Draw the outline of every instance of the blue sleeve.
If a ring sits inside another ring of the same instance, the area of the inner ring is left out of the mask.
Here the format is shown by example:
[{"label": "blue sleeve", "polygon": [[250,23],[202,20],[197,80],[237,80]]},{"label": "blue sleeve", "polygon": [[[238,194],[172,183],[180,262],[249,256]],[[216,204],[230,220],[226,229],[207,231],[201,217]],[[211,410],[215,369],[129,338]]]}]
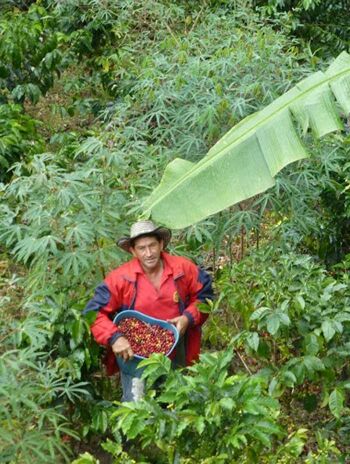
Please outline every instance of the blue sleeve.
[{"label": "blue sleeve", "polygon": [[212,279],[210,275],[205,271],[203,269],[199,268],[199,273],[198,278],[199,282],[203,285],[202,289],[199,291],[197,296],[200,301],[205,303],[207,299],[212,300],[214,299],[214,294],[212,286]]},{"label": "blue sleeve", "polygon": [[107,305],[110,300],[111,295],[110,291],[105,283],[102,283],[96,288],[95,293],[93,297],[87,304],[84,310],[83,309],[83,314],[86,314],[87,312],[94,311],[98,311],[103,307]]}]

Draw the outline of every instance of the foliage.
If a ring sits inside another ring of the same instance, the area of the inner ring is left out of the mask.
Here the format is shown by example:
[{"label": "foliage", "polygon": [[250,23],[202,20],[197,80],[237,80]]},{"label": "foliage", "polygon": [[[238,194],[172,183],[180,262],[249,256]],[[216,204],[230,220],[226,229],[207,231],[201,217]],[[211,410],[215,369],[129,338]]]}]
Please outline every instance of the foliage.
[{"label": "foliage", "polygon": [[[208,149],[232,124],[274,98],[280,92],[290,87],[290,80],[303,71],[298,65],[303,56],[293,44],[286,43],[283,36],[275,33],[269,25],[262,23],[256,15],[249,16],[249,23],[245,24],[246,16],[244,11],[225,15],[224,11],[213,14],[208,10],[200,18],[196,27],[186,35],[181,35],[174,31],[170,36],[164,24],[165,18],[160,16],[162,11],[156,12],[152,7],[147,14],[157,16],[153,19],[164,26],[153,31],[158,41],[156,45],[146,37],[143,44],[150,51],[145,55],[131,56],[128,50],[120,50],[123,72],[127,77],[120,82],[119,92],[124,98],[108,106],[102,115],[107,120],[111,119],[111,126],[117,130],[124,127],[144,143],[153,144],[155,157],[163,154],[169,159],[180,153],[185,159],[198,160]],[[297,67],[296,74],[291,74],[290,59],[294,60]],[[180,7],[175,11],[181,19],[184,12]],[[147,3],[138,13],[146,15]],[[283,54],[287,49],[290,57],[284,61]],[[215,31],[220,29],[221,36],[219,41]]]},{"label": "foliage", "polygon": [[[146,400],[135,403],[123,403],[112,416],[121,430],[129,440],[138,437],[143,448],[153,444],[161,451],[159,462],[209,462],[237,462],[238,457],[243,462],[252,460],[271,447],[274,437],[281,436],[281,431],[276,422],[278,411],[278,403],[266,395],[262,379],[238,375],[230,375],[227,371],[233,353],[229,350],[222,353],[203,354],[200,363],[190,368],[188,375],[182,375],[179,371],[170,371],[170,361],[159,355],[153,356],[148,360],[143,361],[143,366],[148,366],[144,374],[147,379],[148,375],[154,380],[156,376],[166,373],[166,378],[160,397],[154,397],[154,392],[149,395]],[[210,439],[215,435],[215,440]]]},{"label": "foliage", "polygon": [[95,379],[89,377],[90,383],[82,381],[88,370],[100,369],[99,352],[97,345],[92,343],[88,324],[80,316],[81,306],[69,299],[70,295],[62,295],[61,299],[56,295],[36,296],[35,303],[22,295],[16,306],[13,300],[20,297],[19,289],[24,280],[13,274],[12,278],[2,277],[0,283],[8,290],[8,295],[1,296],[0,285],[0,303],[5,310],[0,326],[1,349],[0,362],[2,399],[0,403],[0,429],[2,457],[5,462],[31,462],[44,463],[60,457],[66,462],[71,455],[71,447],[75,440],[88,435],[106,433],[107,427],[107,412],[111,404],[107,400],[114,397],[116,390],[108,379],[100,375]]},{"label": "foliage", "polygon": [[216,340],[224,343],[232,339],[232,325],[236,326],[235,347],[243,347],[248,356],[253,356],[260,369],[264,369],[264,373],[270,381],[269,392],[275,396],[280,396],[287,390],[310,381],[315,387],[314,391],[310,390],[312,395],[322,392],[324,406],[328,404],[333,415],[338,418],[345,413],[345,392],[349,387],[348,379],[349,371],[347,347],[350,341],[349,284],[349,276],[346,274],[335,277],[329,275],[308,257],[299,256],[292,253],[282,254],[272,249],[249,256],[231,271],[226,269],[218,281],[218,286],[221,291],[219,299],[214,306],[207,330],[207,335],[212,342]]},{"label": "foliage", "polygon": [[84,454],[80,455],[81,456],[73,461],[72,460],[72,464],[99,464],[100,461],[95,459],[90,453],[85,452]]},{"label": "foliage", "polygon": [[38,133],[37,128],[39,122],[24,114],[20,105],[10,104],[2,104],[0,108],[0,165],[2,169],[0,176],[0,181],[9,180],[9,173],[5,173],[15,162],[25,157],[27,159],[36,152],[40,152],[43,148],[43,141]]},{"label": "foliage", "polygon": [[290,17],[293,33],[311,44],[313,51],[318,54],[321,52],[325,55],[332,55],[349,48],[349,18],[349,10],[347,0],[330,1],[326,2],[319,0],[257,0],[252,3],[262,6],[268,14],[273,15],[281,11],[287,11]]},{"label": "foliage", "polygon": [[[84,65],[90,72],[95,83],[99,82],[108,90],[112,90],[110,79],[110,68],[113,67],[113,60],[117,59],[118,47],[119,40],[128,32],[128,24],[117,19],[121,10],[121,5],[114,1],[97,2],[93,0],[66,1],[62,2],[55,0],[47,0],[45,3],[55,17],[57,29],[66,37],[67,45],[67,54],[71,62],[78,62],[84,58]],[[84,75],[83,80],[89,81],[89,77]]]},{"label": "foliage", "polygon": [[[6,261],[1,261],[0,291],[0,304],[4,309],[0,327],[1,348],[0,353],[1,390],[0,413],[0,434],[1,462],[45,463],[58,458],[68,462],[70,454],[69,441],[79,438],[68,418],[69,407],[90,396],[85,382],[80,382],[72,375],[64,370],[50,349],[50,340],[57,339],[58,333],[63,329],[57,323],[56,309],[44,304],[25,302],[20,286],[23,281],[18,275],[9,275],[6,266]],[[75,341],[77,331],[69,324]],[[8,294],[1,294],[5,287]]]},{"label": "foliage", "polygon": [[[344,259],[350,251],[349,222],[350,218],[350,211],[348,206],[350,198],[349,184],[350,172],[350,166],[348,162],[349,150],[349,136],[344,134],[336,134],[338,135],[326,138],[322,144],[315,142],[312,146],[313,155],[310,160],[302,165],[302,172],[298,169],[288,169],[277,178],[275,189],[258,198],[256,207],[263,205],[272,213],[278,225],[275,232],[281,237],[281,241],[298,244],[300,250],[307,251],[313,255],[317,254],[328,266]],[[301,196],[300,192],[305,192]]]},{"label": "foliage", "polygon": [[[324,74],[319,72],[306,78],[295,87],[269,105],[265,109],[246,118],[221,138],[197,164],[178,158],[167,166],[161,182],[144,203],[145,216],[150,216],[170,227],[181,228],[188,226],[212,214],[264,191],[274,184],[274,176],[286,165],[299,159],[305,158],[307,154],[295,129],[292,115],[305,134],[310,129],[318,137],[342,128],[333,98],[336,97],[339,105],[347,115],[350,110],[350,100],[346,90],[350,80],[350,56],[344,52],[335,60]],[[188,202],[191,197],[190,207],[185,208]],[[212,185],[212,189],[208,189],[208,185]]]},{"label": "foliage", "polygon": [[[8,279],[0,279],[0,301],[5,310],[0,325],[3,398],[0,402],[0,445],[11,462],[53,462],[83,452],[77,462],[99,462],[101,444],[117,463],[164,462],[181,454],[184,464],[219,462],[249,461],[249,452],[264,463],[335,461],[348,445],[348,381],[346,353],[348,330],[348,301],[347,278],[341,274],[349,267],[349,257],[330,274],[307,257],[288,252],[292,248],[319,255],[329,263],[340,260],[348,251],[349,187],[348,140],[344,133],[309,145],[315,153],[311,160],[279,174],[275,188],[173,235],[172,251],[189,256],[204,265],[210,264],[217,275],[217,299],[206,329],[206,352],[201,363],[187,371],[169,373],[165,383],[138,405],[113,405],[121,390],[102,374],[99,349],[89,334],[90,319],[83,319],[80,314],[94,287],[108,271],[128,258],[115,247],[115,238],[127,233],[145,198],[157,184],[166,164],[178,156],[196,162],[231,126],[292,88],[319,61],[295,39],[289,39],[294,19],[285,14],[272,19],[252,10],[245,0],[200,2],[180,0],[60,1],[7,1],[1,12],[2,61],[1,90],[1,158],[9,173],[1,178],[0,251],[11,257]],[[151,360],[147,373],[149,385],[161,373],[168,374],[167,361]],[[262,248],[266,241],[284,248],[275,254]],[[300,420],[302,405],[311,410],[310,422]],[[250,317],[263,306],[269,309],[259,317]],[[318,353],[309,352],[315,347],[313,335],[318,340]],[[233,441],[241,434],[248,443]],[[21,284],[21,301],[15,294]],[[236,264],[250,250],[251,256]],[[82,445],[73,444],[78,435]],[[295,355],[301,367],[292,362]]]},{"label": "foliage", "polygon": [[73,400],[85,392],[81,387],[61,378],[54,369],[48,367],[46,360],[48,355],[29,349],[20,350],[10,350],[0,356],[1,388],[2,395],[0,405],[0,456],[1,462],[8,463],[14,462],[29,463],[46,463],[61,456],[68,462],[69,449],[61,439],[65,436],[78,438],[64,415],[58,400],[66,395]]},{"label": "foliage", "polygon": [[[349,136],[343,133],[326,137],[322,142],[315,141],[309,145],[311,154],[310,158],[299,162],[286,168],[276,176],[276,186],[248,201],[242,202],[178,233],[179,243],[177,249],[179,253],[188,252],[192,258],[211,255],[212,256],[201,264],[210,265],[214,272],[224,263],[234,264],[235,260],[240,260],[246,253],[259,247],[267,241],[274,241],[287,250],[292,246],[302,252],[316,255],[328,266],[346,259],[346,255],[350,252],[349,221],[349,202],[350,198],[349,181]],[[185,240],[187,247],[182,244]]]},{"label": "foliage", "polygon": [[[272,97],[277,90],[290,85],[289,58],[284,61],[274,59],[287,46],[282,36],[276,35],[269,26],[262,25],[257,17],[252,17],[244,32],[234,25],[239,18],[245,25],[243,13],[236,13],[230,18],[208,14],[198,30],[192,30],[193,39],[183,38],[183,46],[166,36],[156,50],[150,49],[148,59],[140,58],[135,66],[129,62],[138,78],[127,82],[134,82],[125,99],[117,101],[111,109],[105,133],[99,137],[94,134],[79,143],[73,135],[73,143],[64,136],[59,143],[63,148],[56,154],[38,156],[26,165],[17,165],[16,178],[5,190],[4,199],[8,205],[3,214],[2,239],[5,245],[12,248],[16,257],[26,263],[31,264],[33,277],[40,286],[44,284],[46,270],[56,270],[55,278],[63,281],[68,271],[80,281],[85,281],[92,268],[98,282],[113,260],[120,261],[121,257],[112,245],[113,236],[128,230],[124,222],[130,220],[122,212],[127,204],[139,209],[141,197],[155,182],[155,172],[178,150],[193,157],[189,142],[189,136],[196,146],[209,136],[207,118],[196,128],[189,127],[187,121],[201,121],[200,112],[212,104],[216,107],[227,93],[226,109],[215,123],[215,133],[221,132],[227,118],[227,109],[235,103],[235,93],[228,87],[233,85],[242,89],[237,116],[246,114],[262,100]],[[224,53],[213,32],[220,26],[227,45]],[[256,43],[261,57],[253,63],[246,59],[247,49],[254,53]],[[163,110],[168,114],[154,126],[154,114],[160,114]],[[203,93],[203,78],[212,91]],[[232,84],[233,71],[236,67],[241,70]],[[232,43],[232,30],[236,30],[236,38]],[[182,47],[186,50],[186,59],[180,59],[183,53]],[[264,64],[267,59],[272,61],[268,68]],[[158,21],[160,14],[151,9]],[[215,81],[216,69],[221,81]],[[153,56],[160,60],[159,65],[154,62]],[[154,93],[148,92],[151,82]],[[276,74],[282,77],[276,84]],[[163,105],[168,99],[173,105]],[[16,208],[19,199],[23,207]],[[204,58],[198,60],[199,51]],[[257,32],[251,27],[255,23]],[[124,225],[118,229],[118,222]]]},{"label": "foliage", "polygon": [[[30,263],[34,271],[33,276],[34,280],[33,284],[42,287],[46,279],[54,279],[57,285],[66,285],[66,275],[70,274],[70,285],[84,280],[85,276],[90,274],[92,268],[98,273],[100,280],[105,271],[104,266],[111,262],[111,258],[118,256],[115,246],[111,247],[110,239],[116,229],[115,221],[120,217],[119,211],[125,202],[122,190],[114,189],[118,184],[118,178],[122,173],[118,153],[107,153],[109,160],[105,159],[106,153],[98,141],[90,140],[93,145],[94,155],[101,156],[100,163],[111,166],[109,171],[104,171],[96,166],[96,162],[77,163],[74,172],[59,166],[59,162],[54,160],[54,156],[49,154],[34,157],[25,167],[24,175],[21,175],[23,167],[18,164],[14,181],[8,185],[5,192],[9,204],[15,205],[20,200],[25,210],[4,208],[1,236],[7,246],[11,246],[17,259],[25,263]],[[118,171],[117,178],[113,178],[113,173]]]},{"label": "foliage", "polygon": [[0,59],[1,63],[0,70],[0,88],[2,97],[5,101],[11,97],[17,102],[22,102],[27,98],[35,104],[39,99],[53,84],[55,75],[60,73],[62,62],[62,55],[59,49],[60,36],[53,30],[54,20],[43,7],[33,4],[25,14],[18,10],[14,10],[5,14],[0,17]]},{"label": "foliage", "polygon": [[[128,440],[128,452],[124,451],[119,438],[113,443],[110,439],[103,447],[117,459],[113,462],[125,462],[125,464],[151,462],[168,463],[179,462],[188,464],[197,462],[204,464],[216,462],[225,463],[247,463],[256,462],[282,464],[288,462],[312,462],[316,458],[330,459],[341,454],[333,442],[324,438],[318,433],[319,449],[314,453],[309,453],[304,461],[301,457],[307,437],[307,429],[299,429],[287,435],[278,424],[279,404],[266,396],[264,376],[249,376],[242,374],[230,374],[233,355],[230,347],[225,351],[202,355],[200,363],[182,372],[170,370],[170,362],[160,355],[155,355],[142,363],[145,368],[143,376],[151,386],[157,378],[163,379],[157,394],[155,390],[150,390],[145,399],[136,403],[122,403],[110,418],[116,429],[122,431]],[[83,464],[84,460],[76,462]],[[140,446],[144,451],[140,453]],[[278,446],[276,440],[279,436]]]}]

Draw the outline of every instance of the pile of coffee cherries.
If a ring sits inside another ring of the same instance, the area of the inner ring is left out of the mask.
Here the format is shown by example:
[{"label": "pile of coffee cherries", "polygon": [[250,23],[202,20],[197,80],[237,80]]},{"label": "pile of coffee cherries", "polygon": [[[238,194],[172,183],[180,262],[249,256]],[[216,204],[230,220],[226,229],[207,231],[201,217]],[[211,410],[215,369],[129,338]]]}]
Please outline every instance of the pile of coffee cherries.
[{"label": "pile of coffee cherries", "polygon": [[128,340],[134,353],[135,354],[144,357],[148,357],[154,353],[158,353],[167,354],[172,347],[175,341],[174,334],[170,331],[158,325],[153,325],[132,317],[128,317],[121,320],[118,324],[118,328]]}]

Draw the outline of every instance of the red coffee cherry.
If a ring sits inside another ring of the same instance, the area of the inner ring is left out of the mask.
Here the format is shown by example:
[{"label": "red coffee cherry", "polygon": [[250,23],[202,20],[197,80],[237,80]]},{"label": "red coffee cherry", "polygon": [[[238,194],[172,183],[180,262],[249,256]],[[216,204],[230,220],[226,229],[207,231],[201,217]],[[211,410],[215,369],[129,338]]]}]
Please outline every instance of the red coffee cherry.
[{"label": "red coffee cherry", "polygon": [[118,325],[119,329],[128,340],[134,353],[137,355],[144,357],[148,357],[154,353],[158,353],[167,354],[173,346],[175,340],[174,335],[171,331],[160,326],[147,323],[132,317],[128,317],[121,320]]}]

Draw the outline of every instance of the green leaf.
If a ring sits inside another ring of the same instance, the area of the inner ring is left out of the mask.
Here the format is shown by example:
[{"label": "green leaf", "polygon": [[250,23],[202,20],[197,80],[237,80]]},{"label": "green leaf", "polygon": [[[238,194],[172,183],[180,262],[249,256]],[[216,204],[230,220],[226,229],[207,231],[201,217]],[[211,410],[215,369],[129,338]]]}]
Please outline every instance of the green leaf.
[{"label": "green leaf", "polygon": [[268,389],[269,395],[275,398],[279,397],[283,392],[283,387],[275,377],[270,381]]},{"label": "green leaf", "polygon": [[282,376],[284,384],[289,387],[294,387],[297,381],[297,379],[293,372],[288,370],[282,373]]},{"label": "green leaf", "polygon": [[295,298],[301,310],[302,308],[302,311],[305,307],[305,302],[304,298],[300,295],[297,295]]},{"label": "green leaf", "polygon": [[235,430],[232,434],[227,437],[227,440],[233,447],[238,449],[242,447],[243,444],[243,446],[247,445],[248,441],[245,435],[240,433],[236,433]]},{"label": "green leaf", "polygon": [[252,398],[252,399],[247,400],[243,407],[244,414],[248,413],[254,415],[262,415],[262,416],[267,413],[266,408],[265,408],[260,404],[259,403],[256,398]]},{"label": "green leaf", "polygon": [[305,356],[304,359],[304,364],[306,367],[310,372],[317,371],[321,371],[325,369],[324,363],[320,359],[315,356]]},{"label": "green leaf", "polygon": [[141,360],[139,364],[138,363],[138,368],[143,369],[142,376],[143,379],[148,379],[149,384],[152,384],[160,377],[164,375],[168,375],[171,368],[171,363],[170,359],[165,356],[161,354],[153,354],[148,358]]},{"label": "green leaf", "polygon": [[285,313],[281,313],[280,311],[279,316],[280,322],[284,325],[288,326],[289,324],[290,326],[290,321],[291,323],[289,316]]},{"label": "green leaf", "polygon": [[84,321],[81,319],[77,319],[72,323],[71,327],[71,331],[72,337],[76,345],[77,345],[82,342],[83,338],[84,335],[86,331]]},{"label": "green leaf", "polygon": [[280,326],[280,318],[278,314],[274,314],[268,318],[267,321],[267,330],[271,335],[275,335],[277,332]]},{"label": "green leaf", "polygon": [[72,460],[72,464],[99,464],[100,461],[95,459],[90,453],[86,452],[83,454],[81,454],[79,458],[73,461]]},{"label": "green leaf", "polygon": [[267,432],[271,434],[279,434],[282,432],[281,431],[280,427],[276,424],[270,421],[266,420],[262,420],[254,424],[255,427],[259,428],[265,432]]},{"label": "green leaf", "polygon": [[271,448],[271,440],[268,434],[261,430],[254,428],[253,429],[250,433],[251,437],[252,436],[259,441],[268,448]]},{"label": "green leaf", "polygon": [[335,330],[331,322],[329,321],[323,321],[322,326],[322,331],[327,342],[331,340],[335,334]]},{"label": "green leaf", "polygon": [[335,388],[332,392],[329,397],[329,407],[333,415],[337,418],[339,418],[343,409],[344,400],[345,400],[344,392],[342,390]]},{"label": "green leaf", "polygon": [[257,351],[259,346],[259,336],[257,332],[252,332],[247,335],[247,339],[246,339],[249,346],[249,347],[255,351]]},{"label": "green leaf", "polygon": [[270,308],[266,307],[260,307],[253,312],[250,317],[250,320],[261,320],[270,310]]},{"label": "green leaf", "polygon": [[98,410],[93,413],[92,418],[92,426],[95,431],[104,433],[107,429],[108,423],[108,419],[107,412],[103,410]]},{"label": "green leaf", "polygon": [[285,165],[308,156],[295,127],[295,120],[305,133],[310,127],[316,138],[342,128],[338,115],[338,110],[334,97],[347,115],[350,110],[350,56],[344,51],[333,63],[325,73],[319,72],[312,74],[261,111],[247,117],[234,127],[214,145],[204,158],[196,164],[177,158],[167,166],[160,184],[146,200],[143,206],[145,217],[151,216],[159,222],[176,229],[188,226],[201,220],[208,216],[264,191],[274,185],[274,177]]},{"label": "green leaf", "polygon": [[199,435],[201,435],[203,432],[205,428],[205,422],[203,417],[200,416],[195,420],[194,425]]},{"label": "green leaf", "polygon": [[304,341],[304,349],[306,354],[309,355],[316,355],[319,351],[320,348],[317,336],[314,334],[307,334]]},{"label": "green leaf", "polygon": [[343,322],[347,322],[350,321],[350,313],[348,312],[341,312],[336,314],[334,319],[337,321]]},{"label": "green leaf", "polygon": [[222,398],[221,398],[219,402],[222,407],[223,408],[227,410],[231,411],[236,405],[235,401],[232,400],[232,398],[226,397]]}]

